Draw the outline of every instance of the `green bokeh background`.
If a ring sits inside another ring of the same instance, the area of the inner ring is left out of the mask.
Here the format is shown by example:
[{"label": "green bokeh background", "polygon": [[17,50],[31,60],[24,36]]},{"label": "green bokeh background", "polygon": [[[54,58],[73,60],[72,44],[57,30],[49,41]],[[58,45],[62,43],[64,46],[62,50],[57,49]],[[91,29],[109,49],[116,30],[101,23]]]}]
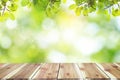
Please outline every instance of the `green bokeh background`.
[{"label": "green bokeh background", "polygon": [[111,16],[111,18],[103,14],[95,15],[97,14],[92,13],[88,16],[76,16],[74,12],[73,10],[73,12],[67,8],[66,4],[64,4],[60,11],[50,17],[47,16],[45,11],[41,9],[24,7],[18,6],[21,8],[15,12],[16,16],[15,14],[16,19],[14,20],[7,19],[6,21],[2,22],[0,22],[0,63],[23,63],[27,62],[31,63],[46,62],[120,62],[120,25],[119,20],[120,22],[120,17],[115,17]]}]

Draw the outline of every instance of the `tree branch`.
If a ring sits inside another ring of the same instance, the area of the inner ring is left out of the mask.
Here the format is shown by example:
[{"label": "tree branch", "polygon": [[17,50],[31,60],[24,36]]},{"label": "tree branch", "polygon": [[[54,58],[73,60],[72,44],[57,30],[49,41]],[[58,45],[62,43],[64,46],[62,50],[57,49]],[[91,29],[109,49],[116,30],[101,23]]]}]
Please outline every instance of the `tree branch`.
[{"label": "tree branch", "polygon": [[2,16],[3,16],[6,9],[6,4],[3,9]]}]

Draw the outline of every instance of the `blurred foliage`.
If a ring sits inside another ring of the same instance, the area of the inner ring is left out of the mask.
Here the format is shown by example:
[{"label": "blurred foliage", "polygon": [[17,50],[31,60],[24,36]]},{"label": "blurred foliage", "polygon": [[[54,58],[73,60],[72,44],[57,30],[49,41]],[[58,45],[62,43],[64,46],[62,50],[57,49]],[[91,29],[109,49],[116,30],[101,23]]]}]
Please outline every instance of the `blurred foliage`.
[{"label": "blurred foliage", "polygon": [[120,60],[120,26],[119,21],[120,19],[119,14],[120,16],[119,0],[73,0],[70,4],[69,1],[71,0],[0,0],[0,55],[0,62],[15,62],[19,63],[28,62],[34,63],[41,62],[119,62]]}]

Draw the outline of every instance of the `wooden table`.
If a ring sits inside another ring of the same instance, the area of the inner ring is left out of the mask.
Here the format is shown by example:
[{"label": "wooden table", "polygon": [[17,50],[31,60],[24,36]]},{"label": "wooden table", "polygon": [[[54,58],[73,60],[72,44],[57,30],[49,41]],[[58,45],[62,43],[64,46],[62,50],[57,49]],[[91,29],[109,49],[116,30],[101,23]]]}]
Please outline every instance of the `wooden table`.
[{"label": "wooden table", "polygon": [[33,80],[31,79],[38,80],[91,80],[89,79],[94,80],[112,80],[110,79],[116,80],[120,80],[120,63],[100,63],[102,64],[94,63],[46,63],[30,64],[27,63],[23,64],[2,64],[1,62],[0,67],[0,79],[4,80],[8,79],[13,80],[24,80],[22,79],[26,80],[29,79]]}]

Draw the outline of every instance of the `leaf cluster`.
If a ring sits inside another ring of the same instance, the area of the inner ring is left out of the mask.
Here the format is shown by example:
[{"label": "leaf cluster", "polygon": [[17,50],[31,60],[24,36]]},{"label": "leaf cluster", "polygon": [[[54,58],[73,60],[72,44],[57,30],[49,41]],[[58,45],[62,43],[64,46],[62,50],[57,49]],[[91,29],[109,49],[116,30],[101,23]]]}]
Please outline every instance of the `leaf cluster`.
[{"label": "leaf cluster", "polygon": [[[19,6],[19,2],[23,7],[27,6],[31,6],[32,4],[34,8],[32,9],[35,9],[39,11],[40,12],[44,12],[49,16],[55,15],[56,13],[60,11],[61,7],[60,5],[62,1],[64,3],[69,0],[19,0],[21,1],[17,0],[0,0],[0,21],[4,20],[8,18],[15,19],[14,15],[13,14],[18,8],[19,10],[18,4]],[[69,6],[70,11],[71,9],[72,11],[73,9],[77,16],[81,15],[88,16],[89,14],[95,12],[93,13],[100,14],[104,14],[108,16],[111,15],[115,16],[119,16],[120,14],[120,0],[72,0],[75,2]]]},{"label": "leaf cluster", "polygon": [[17,10],[18,6],[17,2],[19,1],[17,0],[1,0],[0,3],[0,21],[3,21],[7,19],[7,18],[14,19],[15,19],[14,14],[13,16],[13,12]]},{"label": "leaf cluster", "polygon": [[75,11],[76,15],[80,16],[79,15],[81,14],[85,16],[89,15],[89,13],[96,12],[94,13],[100,14],[104,14],[108,15],[109,14],[115,16],[119,16],[120,14],[120,0],[74,0],[75,3],[71,5],[70,6],[69,8]]}]

